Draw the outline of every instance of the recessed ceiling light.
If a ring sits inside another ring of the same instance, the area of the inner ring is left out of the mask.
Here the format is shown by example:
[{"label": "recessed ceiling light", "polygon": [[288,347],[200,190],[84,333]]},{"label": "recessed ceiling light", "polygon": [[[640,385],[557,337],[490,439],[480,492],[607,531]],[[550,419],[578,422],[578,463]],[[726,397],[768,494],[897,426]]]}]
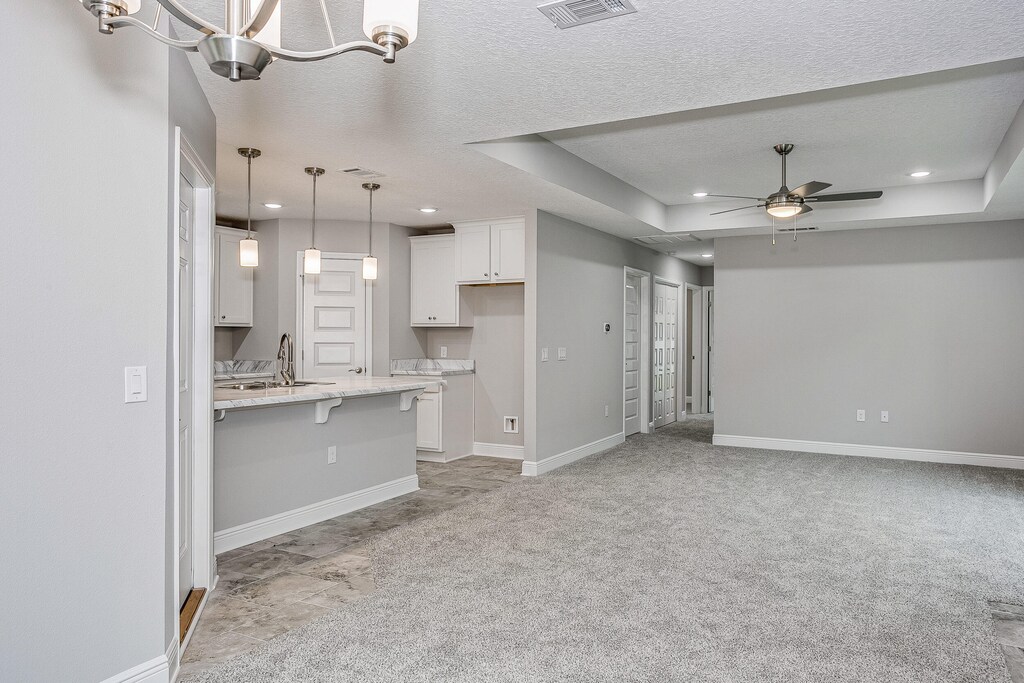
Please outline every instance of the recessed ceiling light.
[{"label": "recessed ceiling light", "polygon": [[918,171],[910,173],[910,177],[917,178],[921,178],[929,176],[932,173],[929,171],[925,171],[921,170],[923,171]]},{"label": "recessed ceiling light", "polygon": [[431,214],[429,213],[434,213],[439,210],[435,207],[424,207],[419,209],[420,212],[426,213]]},{"label": "recessed ceiling light", "polygon": [[701,254],[702,259],[703,258],[712,258],[713,256],[713,254],[709,253],[705,253]]},{"label": "recessed ceiling light", "polygon": [[276,203],[265,203],[263,204],[266,208],[273,209],[278,209],[282,208],[282,204]]},{"label": "recessed ceiling light", "polygon": [[695,192],[697,193],[693,193],[693,197],[699,198],[703,198],[708,196],[708,192]]}]

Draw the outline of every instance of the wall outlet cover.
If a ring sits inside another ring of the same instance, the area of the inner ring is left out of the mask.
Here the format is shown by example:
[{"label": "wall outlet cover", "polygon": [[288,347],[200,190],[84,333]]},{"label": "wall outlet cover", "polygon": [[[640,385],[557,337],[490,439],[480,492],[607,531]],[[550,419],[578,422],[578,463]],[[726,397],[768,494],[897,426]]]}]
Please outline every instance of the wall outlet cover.
[{"label": "wall outlet cover", "polygon": [[557,352],[557,360],[561,361],[565,361],[567,358],[567,351],[566,347],[558,347]]},{"label": "wall outlet cover", "polygon": [[856,413],[856,419],[858,422],[862,422],[866,421],[866,411],[862,409],[858,409]]},{"label": "wall outlet cover", "polygon": [[443,358],[447,358],[448,351],[448,347],[444,345],[440,346],[440,357]]},{"label": "wall outlet cover", "polygon": [[888,423],[889,421],[889,411],[885,411],[883,410],[880,414],[880,419],[882,423]]},{"label": "wall outlet cover", "polygon": [[549,351],[547,347],[542,347],[541,350],[541,361],[546,363],[549,359]]}]

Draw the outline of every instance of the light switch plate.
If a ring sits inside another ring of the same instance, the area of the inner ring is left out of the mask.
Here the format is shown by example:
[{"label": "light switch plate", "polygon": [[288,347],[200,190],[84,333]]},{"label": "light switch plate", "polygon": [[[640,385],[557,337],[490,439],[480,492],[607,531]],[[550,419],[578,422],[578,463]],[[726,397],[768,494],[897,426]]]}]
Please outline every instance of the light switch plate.
[{"label": "light switch plate", "polygon": [[336,446],[330,446],[327,450],[327,464],[335,464],[337,461],[337,450]]},{"label": "light switch plate", "polygon": [[889,411],[882,410],[880,414],[880,419],[882,423],[888,423],[889,421]]},{"label": "light switch plate", "polygon": [[557,352],[557,360],[561,361],[565,361],[567,358],[567,351],[566,347],[558,347]]},{"label": "light switch plate", "polygon": [[542,347],[541,350],[541,361],[546,363],[549,359],[549,351],[547,347]]},{"label": "light switch plate", "polygon": [[133,367],[125,367],[124,374],[124,381],[125,403],[144,402],[148,400],[148,393],[147,370],[147,366],[137,366]]},{"label": "light switch plate", "polygon": [[447,358],[448,351],[448,347],[444,345],[440,346],[440,357],[443,358]]}]

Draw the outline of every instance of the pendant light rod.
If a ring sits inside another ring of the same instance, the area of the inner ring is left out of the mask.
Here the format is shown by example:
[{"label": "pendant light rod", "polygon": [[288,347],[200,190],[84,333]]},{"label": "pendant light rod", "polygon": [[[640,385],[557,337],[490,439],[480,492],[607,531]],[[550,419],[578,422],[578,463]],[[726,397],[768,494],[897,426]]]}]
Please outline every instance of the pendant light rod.
[{"label": "pendant light rod", "polygon": [[318,167],[306,167],[304,170],[306,174],[313,176],[313,190],[312,213],[312,247],[315,248],[316,213],[316,190],[317,178],[325,173],[325,169]]},{"label": "pendant light rod", "polygon": [[373,255],[373,195],[375,191],[380,189],[380,185],[376,183],[363,183],[362,188],[370,192],[369,203],[369,220],[368,225],[369,247],[367,256],[363,258],[363,279],[371,281],[376,280],[378,276],[378,261]]},{"label": "pendant light rod", "polygon": [[372,233],[373,211],[373,193],[381,188],[381,185],[376,183],[362,183],[362,188],[370,192],[369,201],[369,254],[372,255],[372,239],[373,241]]},{"label": "pendant light rod", "polygon": [[248,199],[247,206],[247,231],[251,238],[251,178],[252,160],[261,156],[261,149],[251,148],[237,148],[238,154],[246,158],[248,167],[247,190],[247,195]]}]

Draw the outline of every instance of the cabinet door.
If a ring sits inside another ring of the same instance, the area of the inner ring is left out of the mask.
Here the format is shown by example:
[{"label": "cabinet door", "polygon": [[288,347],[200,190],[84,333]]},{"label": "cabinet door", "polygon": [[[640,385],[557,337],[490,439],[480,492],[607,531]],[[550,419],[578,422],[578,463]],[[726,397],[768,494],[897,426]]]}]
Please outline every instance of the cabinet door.
[{"label": "cabinet door", "polygon": [[434,277],[435,291],[433,318],[432,323],[439,325],[446,325],[450,326],[459,324],[459,286],[456,279],[456,246],[454,237],[444,237],[437,240],[434,253],[435,273]]},{"label": "cabinet door", "polygon": [[411,325],[416,326],[428,326],[431,322],[432,308],[437,307],[434,303],[436,288],[434,281],[436,277],[436,261],[432,244],[429,240],[413,239],[411,245],[410,282],[410,303]]},{"label": "cabinet door", "polygon": [[215,239],[216,293],[215,325],[224,326],[253,326],[253,269],[239,266],[239,244],[244,234],[217,230]]},{"label": "cabinet door", "polygon": [[492,279],[496,282],[519,282],[525,280],[525,226],[522,221],[506,223],[499,223],[491,226],[491,253]]},{"label": "cabinet door", "polygon": [[417,399],[417,449],[436,451],[442,451],[441,431],[442,407],[440,392],[424,392]]},{"label": "cabinet door", "polygon": [[456,228],[457,282],[462,283],[484,283],[492,281],[491,258],[491,252],[492,246],[490,225],[475,225]]}]

